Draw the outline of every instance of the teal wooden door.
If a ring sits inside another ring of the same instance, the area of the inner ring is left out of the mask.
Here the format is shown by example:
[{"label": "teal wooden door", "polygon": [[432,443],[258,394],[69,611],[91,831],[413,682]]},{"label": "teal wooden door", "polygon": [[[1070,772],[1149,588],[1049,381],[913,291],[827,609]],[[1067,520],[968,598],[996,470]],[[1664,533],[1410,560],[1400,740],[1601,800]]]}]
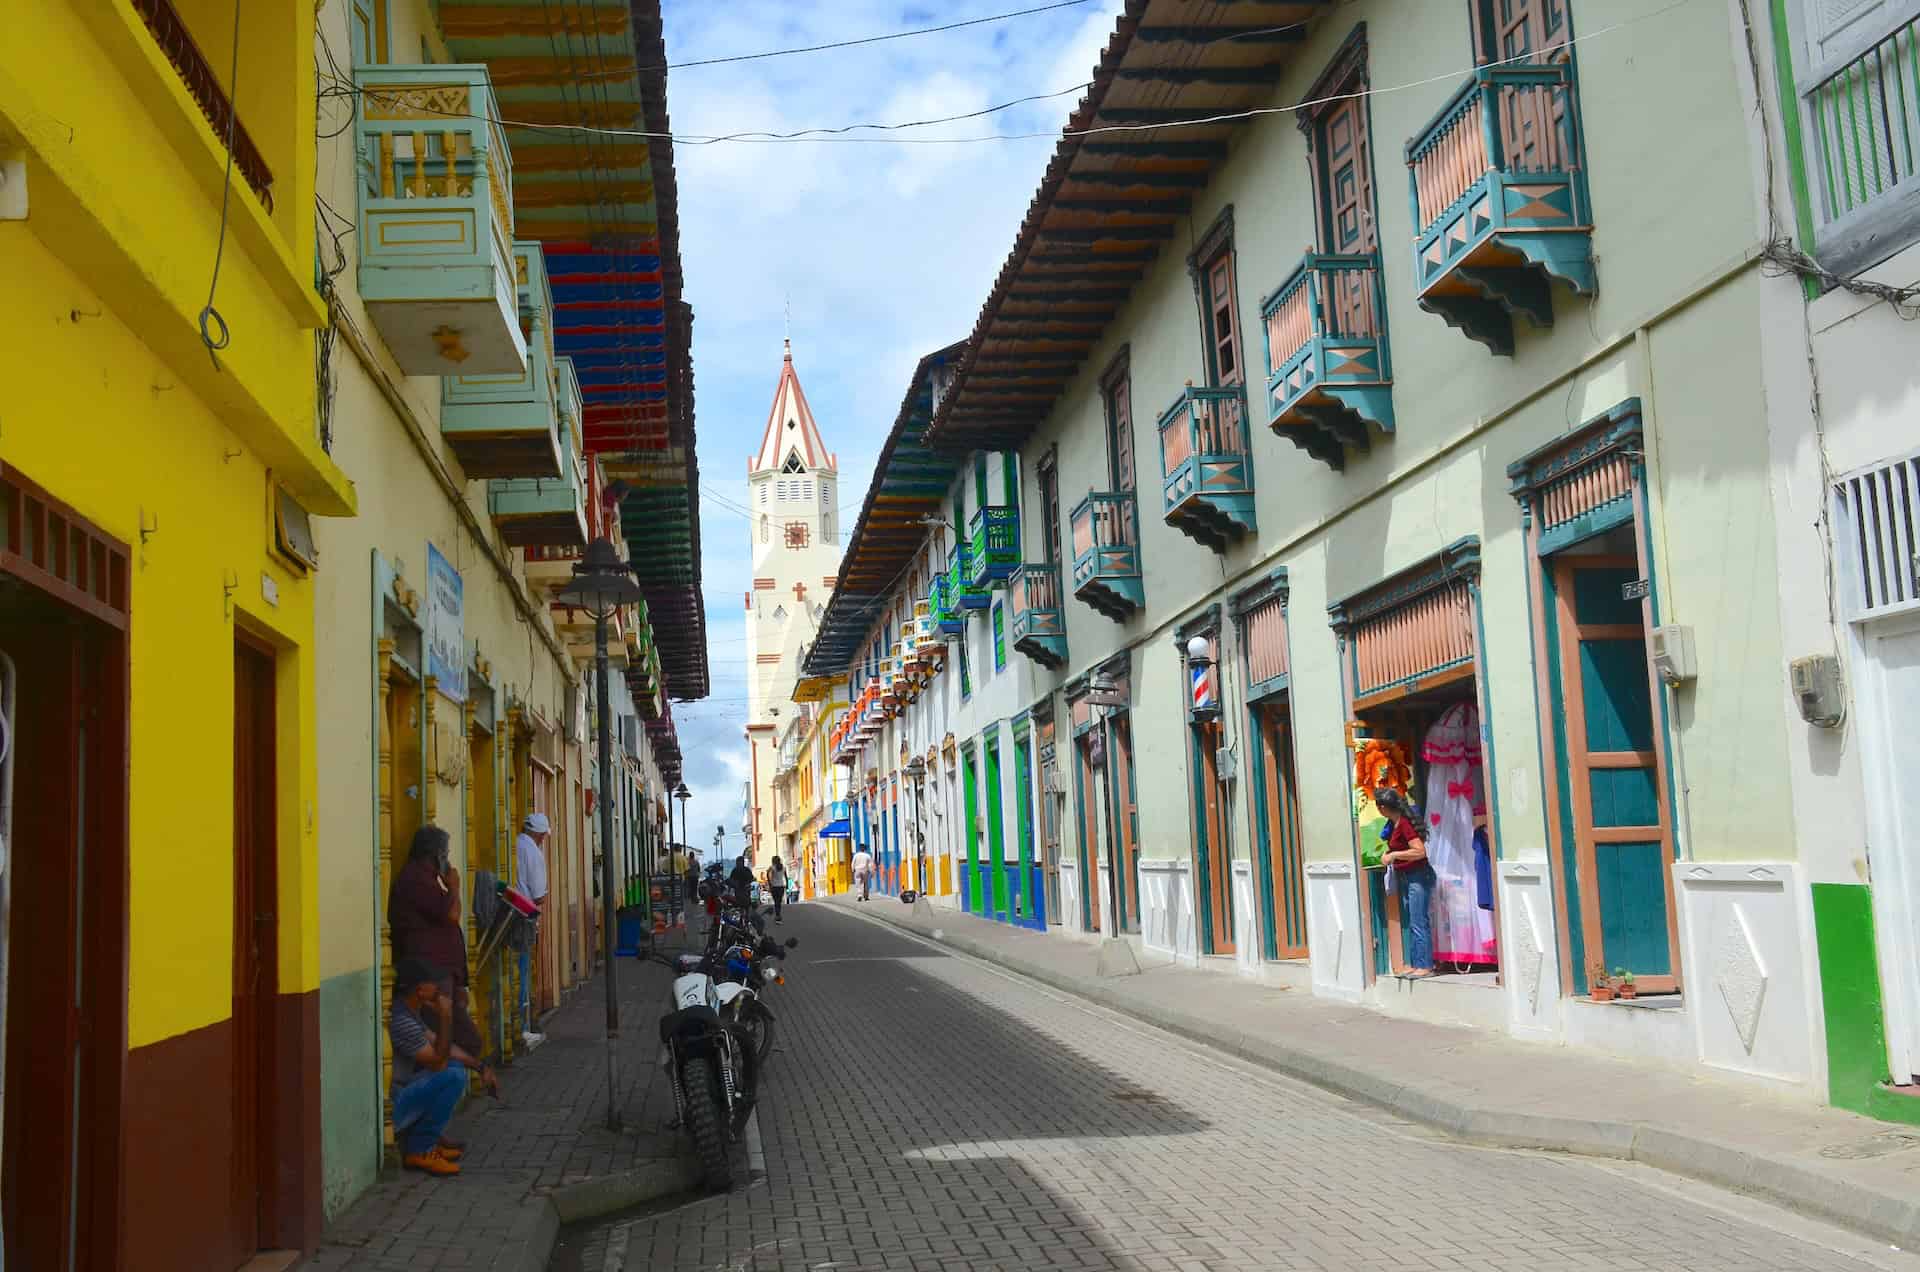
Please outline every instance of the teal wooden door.
[{"label": "teal wooden door", "polygon": [[988,853],[993,917],[1005,920],[1009,914],[1009,903],[1005,856],[1005,832],[1001,801],[1001,776],[999,747],[997,741],[988,741],[985,746],[985,780],[987,805]]},{"label": "teal wooden door", "polygon": [[1034,827],[1033,822],[1031,745],[1028,737],[1020,737],[1015,741],[1016,779],[1016,831],[1018,839],[1018,863],[1012,874],[1011,888],[1014,907],[1019,920],[1030,925],[1041,923],[1043,912],[1037,897],[1037,876],[1034,870]]},{"label": "teal wooden door", "polygon": [[1574,558],[1556,561],[1554,589],[1560,653],[1559,690],[1564,746],[1562,782],[1563,830],[1569,834],[1578,913],[1576,989],[1584,989],[1598,972],[1631,971],[1642,993],[1677,990],[1679,965],[1670,869],[1674,851],[1641,600],[1624,598],[1623,587],[1640,577],[1636,563],[1623,558]]}]

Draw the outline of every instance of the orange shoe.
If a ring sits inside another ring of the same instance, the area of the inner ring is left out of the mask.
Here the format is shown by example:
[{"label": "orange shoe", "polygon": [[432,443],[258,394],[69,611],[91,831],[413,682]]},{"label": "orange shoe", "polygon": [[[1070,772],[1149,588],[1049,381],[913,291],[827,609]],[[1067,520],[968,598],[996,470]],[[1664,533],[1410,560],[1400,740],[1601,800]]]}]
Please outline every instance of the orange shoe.
[{"label": "orange shoe", "polygon": [[441,1142],[433,1151],[448,1161],[457,1163],[464,1155],[464,1147],[457,1146]]},{"label": "orange shoe", "polygon": [[436,1147],[424,1153],[407,1155],[403,1159],[404,1168],[419,1170],[440,1177],[452,1176],[461,1173],[461,1167],[447,1157],[442,1149]]}]

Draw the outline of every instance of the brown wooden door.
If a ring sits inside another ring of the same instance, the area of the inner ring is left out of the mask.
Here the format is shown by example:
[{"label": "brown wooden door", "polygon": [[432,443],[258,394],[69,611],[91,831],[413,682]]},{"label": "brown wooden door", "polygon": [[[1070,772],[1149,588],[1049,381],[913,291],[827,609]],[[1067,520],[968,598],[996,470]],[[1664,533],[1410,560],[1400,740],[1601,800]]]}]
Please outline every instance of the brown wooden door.
[{"label": "brown wooden door", "polygon": [[[1354,96],[1331,107],[1320,125],[1322,178],[1327,222],[1325,229],[1326,250],[1335,254],[1356,255],[1374,252],[1378,245],[1373,209],[1372,166],[1365,100]],[[1356,270],[1335,270],[1326,275],[1328,313],[1326,317],[1330,333],[1348,336],[1366,336],[1375,330],[1373,274]]]},{"label": "brown wooden door", "polygon": [[274,1228],[271,1179],[278,1154],[272,1140],[274,1083],[271,1027],[277,963],[276,834],[274,663],[271,655],[244,642],[236,645],[234,685],[234,881],[232,1023],[234,1066],[232,1093],[233,1193],[233,1252],[236,1262],[251,1258]]},{"label": "brown wooden door", "polygon": [[1195,814],[1204,851],[1205,899],[1207,903],[1206,954],[1227,955],[1235,953],[1230,849],[1227,840],[1223,802],[1221,798],[1217,754],[1223,728],[1217,721],[1196,726],[1195,746],[1198,762]]},{"label": "brown wooden door", "polygon": [[1485,12],[1491,19],[1490,24],[1477,23],[1481,61],[1540,61],[1557,60],[1566,56],[1565,44],[1570,35],[1567,21],[1566,0],[1494,0]]},{"label": "brown wooden door", "polygon": [[1117,877],[1116,894],[1121,902],[1121,912],[1117,919],[1118,925],[1124,931],[1138,931],[1140,925],[1138,813],[1129,715],[1116,715],[1109,721],[1113,741],[1112,792]]},{"label": "brown wooden door", "polygon": [[1100,744],[1097,733],[1090,733],[1075,739],[1081,781],[1080,874],[1081,900],[1086,931],[1101,931],[1103,898],[1100,893],[1099,868],[1105,854],[1107,791],[1104,769],[1096,749]]},{"label": "brown wooden door", "polygon": [[1206,267],[1209,347],[1212,384],[1224,386],[1245,383],[1233,255],[1232,250],[1222,250]]},{"label": "brown wooden door", "polygon": [[1136,477],[1130,395],[1130,377],[1124,370],[1109,386],[1107,394],[1107,415],[1110,474],[1113,490],[1126,491],[1135,489]]},{"label": "brown wooden door", "polygon": [[1289,708],[1284,704],[1255,708],[1262,764],[1261,771],[1266,850],[1273,909],[1270,931],[1270,955],[1281,960],[1308,957],[1306,897],[1304,887],[1304,859],[1293,757],[1293,743]]}]

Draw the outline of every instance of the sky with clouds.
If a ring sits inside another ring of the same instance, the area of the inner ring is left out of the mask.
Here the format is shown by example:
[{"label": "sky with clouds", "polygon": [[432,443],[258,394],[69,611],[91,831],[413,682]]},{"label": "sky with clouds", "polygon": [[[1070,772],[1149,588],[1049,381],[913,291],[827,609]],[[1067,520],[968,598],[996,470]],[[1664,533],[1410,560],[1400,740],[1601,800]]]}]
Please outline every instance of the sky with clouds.
[{"label": "sky with clouds", "polygon": [[[702,489],[703,566],[713,690],[708,700],[674,707],[685,761],[691,841],[704,848],[720,823],[737,852],[747,767],[744,593],[750,585],[748,518],[721,503],[746,504],[745,464],[758,443],[779,374],[784,317],[790,305],[795,365],[827,445],[839,455],[844,524],[850,528],[917,358],[969,334],[1079,91],[962,122],[889,135],[924,138],[1040,133],[1040,138],[980,144],[902,144],[866,141],[676,143],[686,297],[695,311],[693,350]],[[672,70],[668,90],[673,131],[680,137],[947,117],[1085,84],[1113,28],[1122,0],[1084,0],[1077,4],[992,23],[852,48]],[[872,0],[665,0],[668,61],[676,63],[848,40],[1036,7],[1049,0],[961,0],[906,5]]]}]

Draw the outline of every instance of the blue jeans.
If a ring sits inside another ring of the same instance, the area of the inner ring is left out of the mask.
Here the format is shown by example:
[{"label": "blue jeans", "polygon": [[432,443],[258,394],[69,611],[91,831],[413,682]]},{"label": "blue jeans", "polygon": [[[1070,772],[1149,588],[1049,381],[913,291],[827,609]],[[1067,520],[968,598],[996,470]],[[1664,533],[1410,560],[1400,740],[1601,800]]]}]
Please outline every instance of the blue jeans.
[{"label": "blue jeans", "polygon": [[520,950],[518,965],[520,982],[519,1005],[522,1033],[531,1032],[533,1024],[530,1009],[532,981],[531,976],[531,959],[532,949],[530,941],[527,949]]},{"label": "blue jeans", "polygon": [[438,1142],[460,1100],[468,1090],[468,1071],[461,1063],[451,1061],[439,1072],[421,1072],[393,1095],[393,1122],[405,1156],[419,1155],[431,1150]]},{"label": "blue jeans", "polygon": [[1408,962],[1413,969],[1431,970],[1433,966],[1430,902],[1437,882],[1435,871],[1430,863],[1424,861],[1412,866],[1397,866],[1394,873],[1401,899],[1402,921],[1405,929]]}]

